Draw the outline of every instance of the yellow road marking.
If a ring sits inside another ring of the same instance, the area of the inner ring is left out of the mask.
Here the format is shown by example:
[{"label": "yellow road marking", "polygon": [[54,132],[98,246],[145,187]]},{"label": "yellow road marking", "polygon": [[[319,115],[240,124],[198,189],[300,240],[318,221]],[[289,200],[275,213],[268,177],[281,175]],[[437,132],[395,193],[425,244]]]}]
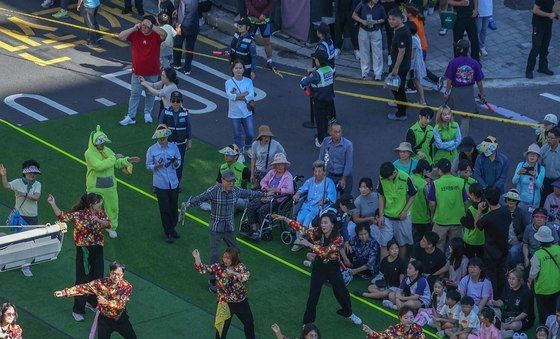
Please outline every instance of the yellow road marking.
[{"label": "yellow road marking", "polygon": [[99,12],[99,14],[107,20],[112,27],[121,27],[121,25],[119,21],[115,16],[103,9],[103,6]]},{"label": "yellow road marking", "polygon": [[36,42],[33,40],[24,35],[19,33],[0,26],[0,32],[4,33],[4,34],[21,41],[31,46],[36,47],[41,45],[40,43]]},{"label": "yellow road marking", "polygon": [[[106,41],[111,43],[117,46],[122,47],[128,46],[129,45],[119,40],[106,36],[105,39]],[[73,19],[83,23],[83,18],[80,16],[74,13],[68,12],[69,16]],[[110,30],[106,27],[100,25],[100,30],[105,31]]]},{"label": "yellow road marking", "polygon": [[111,7],[104,7],[104,9],[105,11],[121,18],[134,24],[138,23],[140,21],[128,14],[122,14],[120,9],[115,8]]},{"label": "yellow road marking", "polygon": [[[72,34],[70,34],[62,36],[58,36],[52,33],[47,33],[43,35],[48,38],[49,38],[48,41],[61,41],[69,40],[75,38],[76,38],[76,36]],[[45,41],[42,42],[46,43]],[[52,42],[48,42],[50,43]]]},{"label": "yellow road marking", "polygon": [[67,48],[72,47],[74,47],[79,41],[74,42],[76,43],[64,43],[57,45],[53,46],[53,48],[58,50]]},{"label": "yellow road marking", "polygon": [[38,29],[41,30],[53,32],[58,30],[58,28],[43,25],[26,21],[17,17],[12,16],[7,19],[12,22],[18,26],[26,35],[31,36],[35,36],[34,32],[32,28]]},{"label": "yellow road marking", "polygon": [[214,47],[219,49],[223,49],[227,47],[228,46],[209,38],[199,34],[197,38],[197,40]]},{"label": "yellow road marking", "polygon": [[72,59],[66,56],[48,60],[44,60],[28,53],[20,53],[19,56],[40,66],[46,66],[50,65],[71,60]]},{"label": "yellow road marking", "polygon": [[8,51],[9,52],[15,52],[29,48],[25,45],[13,46],[7,43],[0,41],[0,48],[2,48]]},{"label": "yellow road marking", "polygon": [[110,2],[116,5],[121,8],[124,8],[123,3],[122,1],[114,0],[110,0]]}]

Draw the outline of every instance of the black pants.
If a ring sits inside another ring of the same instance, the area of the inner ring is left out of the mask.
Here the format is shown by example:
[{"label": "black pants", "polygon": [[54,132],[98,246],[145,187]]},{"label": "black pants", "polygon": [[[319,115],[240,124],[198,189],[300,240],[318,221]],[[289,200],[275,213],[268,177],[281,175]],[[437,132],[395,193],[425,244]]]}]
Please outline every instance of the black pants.
[{"label": "black pants", "polygon": [[543,206],[548,195],[552,193],[553,193],[554,189],[552,185],[552,183],[560,178],[549,178],[545,177],[543,183],[542,189],[541,196],[540,206]]},{"label": "black pants", "polygon": [[109,339],[112,333],[116,332],[126,339],[136,339],[137,337],[133,328],[129,320],[128,314],[125,310],[121,316],[118,320],[106,317],[104,315],[100,314],[98,318],[98,323],[97,327],[98,335],[98,339]]},{"label": "black pants", "polygon": [[[134,0],[135,6],[138,12],[142,12],[143,10],[143,0]],[[132,0],[124,0],[124,4],[125,8],[132,8]]]},{"label": "black pants", "polygon": [[[92,245],[94,246],[82,247],[76,246],[76,260],[75,264],[76,270],[76,276],[75,285],[82,284],[98,279],[103,278],[104,272],[104,265],[103,246],[97,245]],[[74,297],[73,313],[85,314],[85,307],[86,301],[95,308],[97,305],[97,300],[95,295],[88,295]],[[86,254],[88,259],[83,258]]]},{"label": "black pants", "polygon": [[302,323],[307,324],[315,322],[316,316],[316,310],[323,284],[328,280],[332,287],[334,295],[342,309],[336,312],[342,316],[349,317],[352,313],[351,302],[349,293],[344,283],[339,263],[334,261],[329,260],[326,264],[321,260],[317,258],[313,263],[310,285],[310,289],[306,309]]},{"label": "black pants", "polygon": [[560,292],[556,292],[556,293],[549,295],[535,294],[536,298],[538,313],[539,313],[540,325],[544,325],[548,316],[556,313],[556,306],[560,296]]},{"label": "black pants", "polygon": [[225,321],[221,338],[217,332],[215,338],[218,339],[223,339],[227,337],[227,333],[233,316],[234,314],[241,321],[244,327],[244,332],[247,339],[255,339],[254,321],[251,309],[249,303],[247,299],[243,301],[238,303],[232,303],[228,302],[228,304],[232,317]]},{"label": "black pants", "polygon": [[181,157],[180,166],[181,167],[177,168],[176,172],[179,183],[180,186],[183,174],[183,168],[184,164],[185,156],[187,145],[186,141],[185,143],[176,145],[178,147]]},{"label": "black pants", "polygon": [[335,22],[335,26],[334,33],[335,31],[334,42],[335,48],[342,49],[343,43],[343,39],[346,37],[350,37],[352,45],[354,50],[359,50],[358,35],[358,31],[355,25],[356,21],[351,18],[352,13],[339,13],[336,18]]},{"label": "black pants", "polygon": [[483,260],[483,264],[486,269],[486,273],[488,278],[492,283],[494,299],[496,300],[501,299],[504,289],[506,285],[507,261],[507,253],[506,256],[498,260],[484,256]]},{"label": "black pants", "polygon": [[164,232],[167,236],[175,234],[175,228],[178,221],[178,189],[165,189],[155,188],[155,192],[157,197],[160,214],[161,219]]},{"label": "black pants", "polygon": [[455,45],[459,40],[463,39],[464,32],[466,31],[468,38],[470,42],[471,46],[470,54],[473,59],[480,61],[480,51],[476,25],[476,19],[474,18],[457,17],[453,31],[453,38],[454,44],[453,48],[455,57],[459,56],[456,50]]},{"label": "black pants", "polygon": [[236,3],[237,10],[240,17],[247,17],[247,11],[246,7],[245,0],[237,0]]},{"label": "black pants", "polygon": [[[191,65],[193,58],[193,53],[188,53],[194,51],[195,42],[196,42],[198,34],[183,34],[176,35],[174,39],[174,48],[184,49],[190,51],[185,53],[185,62],[184,69],[187,73],[191,71]],[[174,66],[181,66],[181,60],[183,52],[181,51],[173,50],[173,62]],[[185,32],[187,28],[181,24],[181,30],[185,30]]]},{"label": "black pants", "polygon": [[[256,198],[250,201],[247,209],[247,213],[248,221],[250,225],[259,224],[271,210],[270,202],[262,202],[260,198]],[[280,205],[276,200],[272,200],[272,207]]]},{"label": "black pants", "polygon": [[538,23],[533,25],[532,38],[532,47],[528,58],[526,71],[533,71],[536,63],[537,56],[539,56],[539,70],[544,70],[548,69],[548,50],[551,38],[552,30],[552,19],[549,23]]},{"label": "black pants", "polygon": [[313,106],[316,125],[318,141],[322,142],[325,137],[327,136],[328,130],[329,121],[335,117],[335,113],[334,100],[326,101],[315,99],[313,99]]},{"label": "black pants", "polygon": [[[407,101],[405,89],[406,81],[406,77],[409,70],[408,69],[404,69],[404,70],[399,69],[400,85],[399,90],[397,91],[392,90],[393,95],[395,100],[398,101],[405,102]],[[397,103],[397,109],[396,116],[400,117],[402,116],[406,116],[406,106],[401,104]]]},{"label": "black pants", "polygon": [[464,253],[466,257],[470,259],[474,257],[481,258],[483,257],[484,251],[484,246],[482,245],[470,245],[465,243],[465,251]]},{"label": "black pants", "polygon": [[28,216],[22,216],[22,218],[26,221],[28,225],[39,225],[39,223],[38,216],[32,216],[34,217]]},{"label": "black pants", "polygon": [[[81,14],[84,19],[84,22],[88,28],[92,29],[99,30],[99,25],[97,19],[98,12],[100,5],[95,8],[88,8],[82,5],[80,9]],[[97,43],[100,36],[98,33],[89,31],[88,34],[88,41],[91,43]]]}]

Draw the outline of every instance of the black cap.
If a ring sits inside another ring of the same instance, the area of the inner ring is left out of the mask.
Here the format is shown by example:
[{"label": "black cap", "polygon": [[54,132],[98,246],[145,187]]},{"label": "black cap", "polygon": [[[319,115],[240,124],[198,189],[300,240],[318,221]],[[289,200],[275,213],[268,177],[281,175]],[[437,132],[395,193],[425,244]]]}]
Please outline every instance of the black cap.
[{"label": "black cap", "polygon": [[177,91],[173,91],[175,92],[172,92],[170,100],[177,99],[181,100],[181,101],[183,100],[183,96],[181,92]]},{"label": "black cap", "polygon": [[316,30],[324,36],[326,37],[330,35],[330,29],[329,25],[324,22],[321,22],[320,24],[316,26]]},{"label": "black cap", "polygon": [[544,208],[539,208],[541,207],[534,209],[532,213],[533,217],[534,216],[538,214],[545,215],[543,216],[548,216],[548,211]]},{"label": "black cap", "polygon": [[380,168],[380,176],[385,179],[389,178],[394,172],[395,170],[395,166],[390,162],[386,162],[382,164]]},{"label": "black cap", "polygon": [[312,56],[310,57],[317,58],[320,62],[324,62],[323,63],[328,61],[328,55],[326,51],[322,49],[318,49],[310,55]]},{"label": "black cap", "polygon": [[241,18],[235,22],[237,25],[241,25],[250,26],[251,24],[251,22],[248,17],[243,17]]},{"label": "black cap", "polygon": [[467,151],[472,151],[476,146],[476,144],[473,138],[469,136],[465,136],[461,141],[458,147],[460,151],[466,152]]},{"label": "black cap", "polygon": [[437,163],[436,167],[444,173],[449,173],[451,170],[451,162],[446,158],[441,158]]}]

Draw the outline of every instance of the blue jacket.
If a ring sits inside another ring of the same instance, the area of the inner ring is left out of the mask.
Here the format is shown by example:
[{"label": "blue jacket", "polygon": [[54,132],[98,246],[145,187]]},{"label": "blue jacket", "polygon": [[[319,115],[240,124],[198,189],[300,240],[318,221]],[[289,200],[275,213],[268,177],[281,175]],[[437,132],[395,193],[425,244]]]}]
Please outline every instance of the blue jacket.
[{"label": "blue jacket", "polygon": [[541,164],[537,163],[535,167],[535,176],[528,175],[522,175],[518,173],[522,167],[528,167],[527,162],[523,161],[517,165],[512,181],[519,192],[521,201],[534,208],[539,207],[541,196],[541,190],[545,176],[545,168]]},{"label": "blue jacket", "polygon": [[478,183],[479,183],[485,188],[489,186],[494,186],[499,189],[501,194],[504,194],[505,190],[505,183],[507,175],[508,165],[508,159],[503,153],[497,152],[495,161],[497,162],[496,170],[494,174],[495,182],[487,182],[490,177],[489,173],[485,173],[485,165],[491,162],[484,154],[480,154],[477,158],[474,167],[474,176]]}]

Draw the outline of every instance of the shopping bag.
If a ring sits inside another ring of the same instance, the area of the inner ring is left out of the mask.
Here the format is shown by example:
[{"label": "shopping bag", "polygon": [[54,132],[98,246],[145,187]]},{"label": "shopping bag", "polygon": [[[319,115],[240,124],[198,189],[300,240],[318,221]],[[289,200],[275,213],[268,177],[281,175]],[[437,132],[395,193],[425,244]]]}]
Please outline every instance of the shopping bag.
[{"label": "shopping bag", "polygon": [[453,29],[456,21],[457,15],[455,11],[451,8],[452,9],[447,9],[441,12],[440,13],[441,27],[445,29]]}]

